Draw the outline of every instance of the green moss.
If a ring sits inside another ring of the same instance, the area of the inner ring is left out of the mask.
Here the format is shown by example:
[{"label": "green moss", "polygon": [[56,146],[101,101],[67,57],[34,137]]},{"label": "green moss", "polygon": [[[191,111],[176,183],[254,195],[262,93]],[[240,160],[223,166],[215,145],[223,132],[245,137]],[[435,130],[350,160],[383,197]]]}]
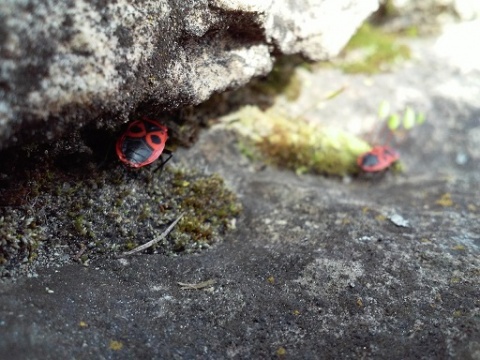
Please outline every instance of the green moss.
[{"label": "green moss", "polygon": [[259,160],[258,154],[255,150],[255,146],[252,142],[247,139],[240,139],[237,144],[237,148],[238,148],[241,154],[251,161],[254,161]]},{"label": "green moss", "polygon": [[[206,176],[191,170],[174,170],[167,166],[161,175],[152,172],[147,168],[136,171],[130,171],[120,166],[90,171],[82,170],[72,173],[67,173],[54,166],[52,162],[24,177],[25,173],[13,176],[5,192],[1,192],[0,223],[0,277],[10,274],[22,264],[33,266],[41,259],[48,261],[48,255],[54,251],[66,255],[57,257],[55,261],[68,261],[83,249],[80,259],[83,264],[90,259],[129,250],[160,235],[171,222],[183,212],[185,216],[164,241],[152,250],[164,253],[190,252],[221,240],[241,211],[241,206],[232,192],[227,189],[222,179],[217,175]],[[42,163],[41,159],[35,158],[35,162]],[[36,188],[36,196],[30,191]],[[86,168],[91,169],[91,164],[86,164]]]},{"label": "green moss", "polygon": [[86,234],[85,233],[84,224],[84,218],[82,215],[78,215],[74,220],[74,226],[78,233],[82,235]]},{"label": "green moss", "polygon": [[138,215],[137,220],[138,221],[140,222],[145,220],[152,216],[152,211],[150,205],[147,204],[143,206],[142,209],[141,213]]},{"label": "green moss", "polygon": [[390,70],[394,64],[408,59],[412,56],[409,47],[406,45],[398,43],[398,35],[384,32],[378,27],[365,23],[359,29],[346,46],[344,53],[344,60],[340,62],[340,67],[344,72],[351,73],[364,73],[371,74],[380,72]]},{"label": "green moss", "polygon": [[417,38],[419,35],[419,30],[418,26],[412,25],[404,30],[402,34],[408,37],[415,38]]},{"label": "green moss", "polygon": [[228,124],[243,135],[246,148],[257,149],[260,153],[264,160],[277,166],[290,169],[298,173],[311,173],[343,176],[349,174],[356,174],[359,170],[355,160],[362,153],[369,150],[369,145],[364,141],[341,130],[332,128],[323,128],[304,122],[299,119],[291,120],[279,114],[272,108],[264,112],[255,107],[247,106],[231,116],[241,120]]},{"label": "green moss", "polygon": [[390,0],[385,0],[384,3],[385,8],[386,12],[386,15],[390,17],[397,15],[398,13],[399,12],[394,3],[394,1]]},{"label": "green moss", "polygon": [[[220,232],[224,232],[231,227],[231,220],[240,214],[242,208],[236,199],[235,195],[226,188],[223,179],[216,174],[206,177],[198,177],[184,171],[176,170],[174,177],[174,185],[173,192],[179,196],[178,203],[179,207],[185,214],[179,223],[175,232],[188,236],[193,242],[207,243],[208,244],[213,242]],[[176,248],[181,249],[185,248],[185,236],[180,236],[176,242]]]},{"label": "green moss", "polygon": [[269,96],[276,96],[282,94],[290,101],[296,100],[300,96],[302,84],[295,71],[296,67],[297,67],[305,62],[296,56],[283,56],[275,63],[274,67],[266,78],[254,80],[251,85],[253,90]]},{"label": "green moss", "polygon": [[128,251],[133,249],[137,247],[138,245],[139,247],[139,244],[135,242],[131,241],[127,241],[124,246],[125,250]]},{"label": "green moss", "polygon": [[[200,241],[208,243],[212,238],[213,234],[210,223],[206,222],[204,218],[199,219],[191,215],[188,215],[183,217],[178,226],[178,230],[183,233],[188,233],[191,239],[196,242]],[[177,243],[177,249],[180,244],[182,249],[185,245],[182,241],[179,243],[181,244]]]},{"label": "green moss", "polygon": [[35,252],[30,252],[29,255],[29,259],[28,257],[29,262],[33,262],[38,258],[38,254]]}]

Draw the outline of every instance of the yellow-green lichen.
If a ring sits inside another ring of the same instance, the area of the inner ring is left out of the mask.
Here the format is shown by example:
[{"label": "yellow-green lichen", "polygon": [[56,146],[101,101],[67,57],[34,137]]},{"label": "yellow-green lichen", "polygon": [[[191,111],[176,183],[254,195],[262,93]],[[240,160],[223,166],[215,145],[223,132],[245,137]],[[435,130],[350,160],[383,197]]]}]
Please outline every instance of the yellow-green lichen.
[{"label": "yellow-green lichen", "polygon": [[398,42],[398,35],[388,33],[368,23],[364,23],[359,29],[355,35],[351,38],[344,51],[344,56],[339,65],[344,72],[351,73],[364,73],[371,74],[390,70],[395,63],[409,59],[411,55],[409,47]]},{"label": "yellow-green lichen", "polygon": [[291,169],[298,173],[312,173],[334,175],[344,175],[358,173],[356,162],[357,157],[362,153],[368,151],[370,147],[366,142],[337,128],[324,128],[312,124],[300,119],[288,119],[271,108],[264,112],[254,106],[247,106],[225,118],[227,126],[235,128],[243,137],[242,149],[250,149],[249,155],[255,147],[266,161],[280,167]]}]

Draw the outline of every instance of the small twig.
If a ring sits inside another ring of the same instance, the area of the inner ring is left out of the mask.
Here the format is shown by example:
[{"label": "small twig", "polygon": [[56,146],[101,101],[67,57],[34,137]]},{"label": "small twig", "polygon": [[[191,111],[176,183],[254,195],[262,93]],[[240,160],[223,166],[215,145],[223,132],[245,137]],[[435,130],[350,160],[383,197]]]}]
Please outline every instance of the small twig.
[{"label": "small twig", "polygon": [[189,283],[177,282],[178,285],[182,287],[180,288],[183,290],[190,289],[194,289],[196,290],[206,288],[216,283],[217,282],[213,279],[212,279],[197,283]]},{"label": "small twig", "polygon": [[85,244],[81,243],[83,244],[80,244],[80,249],[75,256],[72,257],[73,260],[81,262],[80,261],[81,256],[84,254],[87,248]]},{"label": "small twig", "polygon": [[160,241],[166,237],[172,230],[176,224],[180,221],[184,214],[185,213],[181,213],[177,219],[159,236],[148,242],[135,248],[135,249],[123,253],[119,256],[126,256],[134,254],[142,251],[152,246]]}]

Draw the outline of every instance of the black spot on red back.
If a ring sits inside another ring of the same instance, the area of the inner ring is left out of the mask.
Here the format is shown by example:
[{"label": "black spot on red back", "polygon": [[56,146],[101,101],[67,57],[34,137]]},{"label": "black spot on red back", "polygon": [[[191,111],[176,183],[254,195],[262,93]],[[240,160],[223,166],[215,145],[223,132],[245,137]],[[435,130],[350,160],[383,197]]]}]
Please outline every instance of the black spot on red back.
[{"label": "black spot on red back", "polygon": [[157,135],[152,133],[151,138],[152,143],[157,144],[157,145],[162,143],[162,142],[161,138]]}]

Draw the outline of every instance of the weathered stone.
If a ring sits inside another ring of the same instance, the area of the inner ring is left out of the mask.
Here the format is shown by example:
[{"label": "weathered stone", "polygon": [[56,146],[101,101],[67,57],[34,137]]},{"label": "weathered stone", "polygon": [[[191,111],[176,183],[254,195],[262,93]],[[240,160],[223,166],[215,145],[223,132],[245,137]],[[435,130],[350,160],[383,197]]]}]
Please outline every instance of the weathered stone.
[{"label": "weathered stone", "polygon": [[438,12],[438,9],[442,9],[444,13],[447,8],[452,15],[456,15],[462,20],[472,20],[480,16],[480,2],[469,0],[428,0],[420,2],[409,0],[392,0],[390,5],[402,14],[413,14],[415,11],[417,14],[422,13],[423,15],[434,14]]},{"label": "weathered stone", "polygon": [[[301,359],[480,359],[480,231],[479,214],[480,112],[478,108],[480,69],[456,56],[445,56],[454,43],[456,52],[473,59],[477,50],[473,45],[476,33],[470,25],[451,29],[439,39],[410,39],[413,60],[388,74],[350,75],[326,68],[302,74],[302,91],[294,113],[312,121],[354,124],[376,116],[379,103],[386,99],[396,112],[409,106],[426,114],[426,122],[399,138],[396,144],[406,171],[400,175],[387,174],[377,178],[357,178],[345,183],[339,179],[297,174],[251,162],[241,154],[234,135],[218,126],[208,129],[190,150],[179,150],[173,164],[221,174],[243,202],[244,214],[236,223],[237,231],[228,233],[224,242],[198,254],[170,257],[159,254],[120,259],[99,258],[86,267],[79,264],[64,265],[63,255],[75,256],[75,248],[63,247],[48,252],[50,258],[36,278],[18,279],[17,283],[0,283],[0,352],[14,359],[58,358],[259,359],[286,358]],[[41,195],[22,207],[26,218],[34,205],[40,211],[45,198]],[[185,288],[178,283],[200,284],[213,279],[214,285],[202,289]],[[98,193],[106,197],[119,185],[99,184]],[[45,211],[37,226],[58,227]],[[346,91],[326,101],[325,95],[343,85]],[[20,223],[18,237],[25,234]],[[142,244],[150,238],[138,237]],[[96,214],[92,206],[84,209]]]},{"label": "weathered stone", "polygon": [[480,2],[469,0],[426,0],[422,1],[408,0],[381,0],[380,3],[386,8],[386,12],[395,17],[389,21],[389,27],[395,31],[416,28],[422,33],[437,33],[444,25],[457,22],[459,20],[466,21],[478,19],[480,16]]},{"label": "weathered stone", "polygon": [[353,34],[359,24],[358,20],[364,18],[377,9],[377,1],[356,1],[352,0],[332,1],[317,1],[301,0],[299,1],[274,1],[271,8],[267,14],[267,19],[265,28],[269,40],[276,44],[281,52],[285,54],[293,54],[300,53],[311,60],[325,60],[337,54]]},{"label": "weathered stone", "polygon": [[8,0],[0,3],[0,148],[24,140],[54,138],[72,126],[79,126],[95,118],[123,121],[134,111],[159,111],[202,102],[213,93],[244,85],[253,77],[267,74],[272,69],[273,55],[300,53],[311,59],[317,60],[335,56],[358,26],[377,6],[377,1],[331,0],[276,1],[218,0],[213,1],[181,0],[99,2],[86,0],[61,2],[26,0],[22,1]]}]

